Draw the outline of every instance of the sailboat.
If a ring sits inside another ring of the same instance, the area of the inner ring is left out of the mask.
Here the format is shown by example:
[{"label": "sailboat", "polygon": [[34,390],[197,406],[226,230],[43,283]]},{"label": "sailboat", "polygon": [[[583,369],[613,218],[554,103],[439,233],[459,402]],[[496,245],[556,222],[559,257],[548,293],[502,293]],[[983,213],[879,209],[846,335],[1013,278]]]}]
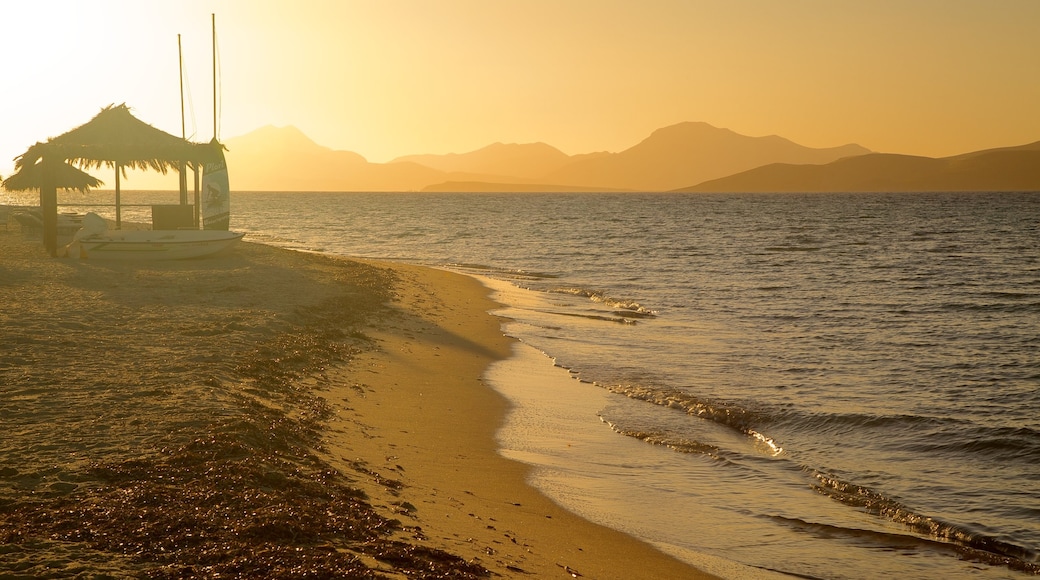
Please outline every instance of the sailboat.
[{"label": "sailboat", "polygon": [[87,259],[146,260],[168,260],[206,257],[228,249],[243,237],[243,233],[215,230],[109,230],[105,219],[90,211],[83,216],[81,229],[75,233],[67,251],[72,255]]},{"label": "sailboat", "polygon": [[[80,259],[161,260],[205,257],[225,250],[240,240],[245,234],[229,231],[230,213],[228,172],[222,146],[217,140],[217,95],[215,14],[213,20],[214,137],[210,144],[211,152],[203,166],[202,191],[201,200],[196,187],[196,209],[201,215],[203,229],[109,230],[104,219],[90,212],[83,219],[83,226],[74,236],[66,251],[70,256],[78,252]],[[181,194],[182,204],[186,202],[186,189],[184,167],[182,163],[181,176]],[[182,139],[184,134],[183,111],[183,89],[182,85]]]}]

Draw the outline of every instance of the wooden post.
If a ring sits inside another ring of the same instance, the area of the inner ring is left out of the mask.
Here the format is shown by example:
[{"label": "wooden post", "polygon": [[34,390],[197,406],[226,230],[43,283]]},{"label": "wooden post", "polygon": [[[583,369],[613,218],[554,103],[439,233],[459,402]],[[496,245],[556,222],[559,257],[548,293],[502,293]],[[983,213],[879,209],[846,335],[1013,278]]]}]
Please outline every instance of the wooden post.
[{"label": "wooden post", "polygon": [[187,189],[187,177],[186,173],[187,167],[184,162],[178,163],[180,203],[182,205],[187,205],[188,200]]},{"label": "wooden post", "polygon": [[197,230],[200,226],[200,207],[201,197],[199,171],[199,166],[197,162],[193,162],[192,167],[193,167],[194,183],[194,224]]},{"label": "wooden post", "polygon": [[44,154],[41,163],[40,203],[43,223],[42,237],[47,252],[53,257],[57,256],[57,162],[49,155]]},{"label": "wooden post", "polygon": [[120,177],[122,165],[118,161],[115,165],[115,176],[116,220],[115,218],[116,225],[116,229],[121,229],[121,186]]}]

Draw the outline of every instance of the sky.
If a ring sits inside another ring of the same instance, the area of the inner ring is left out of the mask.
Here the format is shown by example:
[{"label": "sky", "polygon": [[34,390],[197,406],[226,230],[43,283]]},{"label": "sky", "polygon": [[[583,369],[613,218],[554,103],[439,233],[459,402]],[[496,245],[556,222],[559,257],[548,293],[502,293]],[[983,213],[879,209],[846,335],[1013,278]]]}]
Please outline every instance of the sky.
[{"label": "sky", "polygon": [[268,125],[297,127],[322,146],[359,153],[373,163],[419,153],[465,153],[493,143],[548,143],[568,154],[625,150],[659,128],[686,121],[702,121],[750,136],[779,135],[813,148],[857,143],[875,151],[938,156],[1040,141],[1040,0],[438,0],[37,0],[0,3],[0,76],[0,176],[9,176],[14,158],[31,146],[86,122],[106,105],[126,103],[141,120],[174,134],[181,134],[178,33],[184,57],[187,137],[206,142],[214,135],[211,13],[216,15],[219,103],[217,136],[226,140]]}]

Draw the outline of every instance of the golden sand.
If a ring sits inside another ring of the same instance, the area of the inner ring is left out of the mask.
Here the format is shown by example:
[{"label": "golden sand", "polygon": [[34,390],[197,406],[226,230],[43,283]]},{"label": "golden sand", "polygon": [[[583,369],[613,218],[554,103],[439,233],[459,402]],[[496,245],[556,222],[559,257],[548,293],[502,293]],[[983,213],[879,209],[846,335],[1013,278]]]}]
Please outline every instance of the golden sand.
[{"label": "golden sand", "polygon": [[691,578],[707,576],[641,542],[567,513],[524,482],[529,468],[498,455],[494,435],[506,412],[506,401],[480,380],[488,364],[509,354],[512,342],[503,336],[486,289],[475,279],[435,269],[333,258],[244,242],[227,254],[201,260],[131,264],[49,258],[40,243],[24,240],[15,226],[0,232],[0,417],[0,575],[137,577],[144,576],[470,578],[488,577]]}]

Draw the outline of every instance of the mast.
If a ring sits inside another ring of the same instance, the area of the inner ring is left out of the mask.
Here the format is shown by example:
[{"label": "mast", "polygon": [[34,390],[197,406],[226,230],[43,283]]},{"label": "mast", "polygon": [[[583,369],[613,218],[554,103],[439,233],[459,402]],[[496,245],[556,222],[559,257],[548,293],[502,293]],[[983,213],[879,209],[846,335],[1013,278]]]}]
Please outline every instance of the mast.
[{"label": "mast", "polygon": [[[184,84],[183,61],[181,42],[181,35],[177,34],[178,48],[179,70],[180,104],[182,139],[186,139],[185,117],[184,96]],[[179,183],[180,201],[181,205],[187,205],[187,186],[186,165],[183,161],[178,165],[179,175]]]},{"label": "mast", "polygon": [[182,138],[186,140],[185,116],[184,97],[183,64],[183,60],[181,44],[181,35],[177,34],[178,46],[179,68],[180,98],[180,102]]},{"label": "mast", "polygon": [[211,15],[213,27],[213,138],[210,144],[212,151],[212,159],[205,161],[202,179],[202,188],[205,198],[203,203],[202,220],[202,226],[204,230],[228,230],[230,218],[229,184],[226,160],[223,154],[223,147],[219,142],[217,53],[215,17]]},{"label": "mast", "polygon": [[217,108],[217,61],[216,40],[215,17],[215,13],[211,13],[212,37],[212,61],[213,79],[213,137],[216,141],[218,137],[217,130],[218,115]]}]

